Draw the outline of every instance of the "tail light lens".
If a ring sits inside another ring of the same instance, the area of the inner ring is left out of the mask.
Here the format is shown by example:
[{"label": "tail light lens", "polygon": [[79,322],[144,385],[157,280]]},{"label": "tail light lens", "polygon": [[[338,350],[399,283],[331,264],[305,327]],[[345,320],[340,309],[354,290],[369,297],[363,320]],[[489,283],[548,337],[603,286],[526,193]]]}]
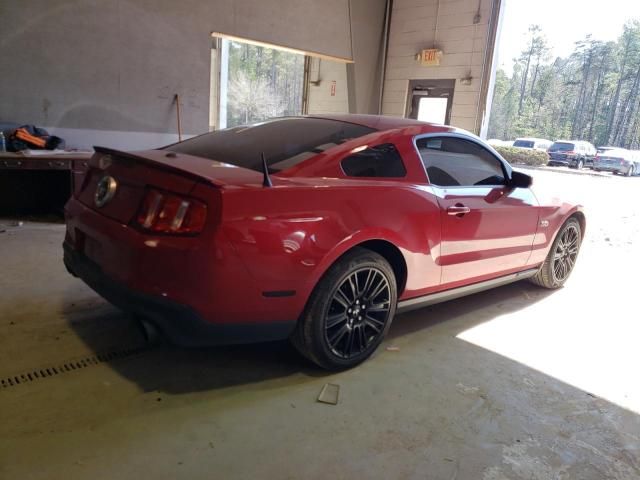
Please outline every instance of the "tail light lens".
[{"label": "tail light lens", "polygon": [[138,225],[142,228],[151,232],[173,234],[194,234],[203,231],[207,214],[207,206],[202,202],[192,198],[154,189],[148,189],[145,194],[136,219]]}]

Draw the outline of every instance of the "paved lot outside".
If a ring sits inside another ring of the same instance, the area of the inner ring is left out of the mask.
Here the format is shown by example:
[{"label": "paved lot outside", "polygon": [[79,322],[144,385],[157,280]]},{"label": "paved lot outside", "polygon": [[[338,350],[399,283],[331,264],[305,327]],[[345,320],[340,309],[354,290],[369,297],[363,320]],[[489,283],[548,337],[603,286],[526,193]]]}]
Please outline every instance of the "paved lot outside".
[{"label": "paved lot outside", "polygon": [[[0,479],[254,478],[509,479],[640,479],[640,415],[638,281],[640,262],[640,178],[603,177],[525,170],[535,176],[536,188],[584,202],[588,219],[587,233],[576,269],[565,288],[552,293],[523,282],[398,316],[381,351],[360,367],[338,374],[322,373],[298,357],[286,343],[192,350],[163,347],[146,348],[133,322],[66,273],[61,262],[62,225],[28,223],[0,228],[0,307],[0,379],[49,367],[61,373],[0,390]],[[340,401],[335,407],[314,401],[326,382],[340,385]],[[122,357],[109,360],[99,354],[113,352]],[[127,349],[143,349],[133,356]]]}]

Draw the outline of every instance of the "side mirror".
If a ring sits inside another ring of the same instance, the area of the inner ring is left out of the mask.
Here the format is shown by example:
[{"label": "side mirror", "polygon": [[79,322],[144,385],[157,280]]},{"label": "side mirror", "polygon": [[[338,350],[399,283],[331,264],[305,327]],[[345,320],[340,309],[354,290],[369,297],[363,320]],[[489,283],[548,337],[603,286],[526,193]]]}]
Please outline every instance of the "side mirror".
[{"label": "side mirror", "polygon": [[518,171],[512,171],[511,180],[510,178],[509,186],[516,188],[528,188],[532,185],[533,181],[532,177],[526,174],[522,173]]}]

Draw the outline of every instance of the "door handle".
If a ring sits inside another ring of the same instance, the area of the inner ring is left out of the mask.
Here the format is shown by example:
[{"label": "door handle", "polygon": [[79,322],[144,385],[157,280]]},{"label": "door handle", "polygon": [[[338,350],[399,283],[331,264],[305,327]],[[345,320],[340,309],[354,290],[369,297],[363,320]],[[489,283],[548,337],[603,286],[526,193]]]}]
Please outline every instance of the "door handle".
[{"label": "door handle", "polygon": [[447,214],[453,216],[457,216],[461,217],[465,215],[466,214],[470,213],[471,209],[468,207],[461,204],[456,204],[455,206],[451,206],[447,208]]}]

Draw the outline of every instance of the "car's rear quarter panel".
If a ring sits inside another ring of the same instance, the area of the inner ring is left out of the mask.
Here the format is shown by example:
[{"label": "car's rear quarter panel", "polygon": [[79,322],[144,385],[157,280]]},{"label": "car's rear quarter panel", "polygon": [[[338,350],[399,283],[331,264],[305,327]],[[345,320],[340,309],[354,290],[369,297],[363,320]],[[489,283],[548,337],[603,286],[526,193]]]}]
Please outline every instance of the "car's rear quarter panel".
[{"label": "car's rear quarter panel", "polygon": [[267,189],[225,191],[223,195],[222,229],[260,288],[267,290],[295,290],[294,309],[300,311],[313,288],[324,273],[342,254],[357,245],[369,240],[385,240],[398,247],[407,264],[408,276],[401,298],[424,294],[438,287],[440,280],[440,268],[437,264],[440,242],[439,209],[429,187],[422,187],[403,182],[332,180],[326,180],[322,185],[278,187]]}]

